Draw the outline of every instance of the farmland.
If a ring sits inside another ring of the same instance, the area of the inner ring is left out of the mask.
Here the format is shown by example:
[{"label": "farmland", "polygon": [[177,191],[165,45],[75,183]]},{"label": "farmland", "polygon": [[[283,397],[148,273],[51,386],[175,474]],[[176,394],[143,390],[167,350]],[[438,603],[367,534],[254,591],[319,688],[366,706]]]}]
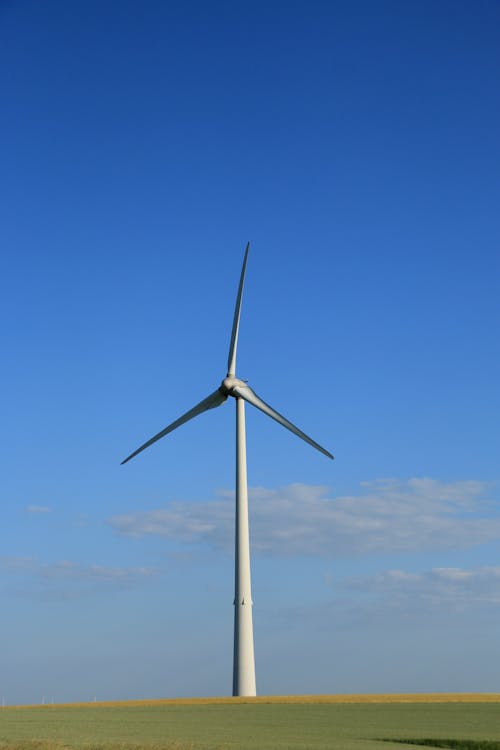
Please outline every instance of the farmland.
[{"label": "farmland", "polygon": [[397,750],[404,750],[409,742],[452,748],[456,750],[500,750],[500,695],[423,695],[399,696],[332,696],[242,699],[213,699],[83,704],[29,707],[9,707],[0,711],[0,750],[61,750],[65,749],[122,750],[145,748],[149,750],[271,750]]}]

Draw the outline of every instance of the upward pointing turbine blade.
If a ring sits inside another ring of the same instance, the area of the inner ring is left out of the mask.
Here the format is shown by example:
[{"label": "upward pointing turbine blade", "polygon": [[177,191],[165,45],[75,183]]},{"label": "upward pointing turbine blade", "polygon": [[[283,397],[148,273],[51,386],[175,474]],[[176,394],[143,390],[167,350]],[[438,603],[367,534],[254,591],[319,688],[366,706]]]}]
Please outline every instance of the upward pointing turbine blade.
[{"label": "upward pointing turbine blade", "polygon": [[228,369],[227,374],[228,376],[235,375],[236,367],[236,353],[239,327],[241,303],[248,255],[250,244],[249,241],[246,247],[237,295],[231,337],[228,359]]},{"label": "upward pointing turbine blade", "polygon": [[283,416],[276,411],[259,397],[248,385],[236,385],[232,391],[232,395],[240,397],[266,414],[319,451],[333,460],[334,456],[299,429]]},{"label": "upward pointing turbine blade", "polygon": [[205,411],[220,405],[227,399],[227,395],[225,395],[218,389],[190,410],[142,445],[125,459],[120,464],[124,464],[148,447],[183,424]]}]

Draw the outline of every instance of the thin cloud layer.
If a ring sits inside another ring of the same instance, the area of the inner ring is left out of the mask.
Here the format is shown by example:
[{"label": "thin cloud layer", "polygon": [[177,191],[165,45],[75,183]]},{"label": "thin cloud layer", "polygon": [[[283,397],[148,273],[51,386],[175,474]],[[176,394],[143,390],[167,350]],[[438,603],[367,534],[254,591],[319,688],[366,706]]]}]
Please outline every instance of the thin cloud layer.
[{"label": "thin cloud layer", "polygon": [[[468,628],[473,623],[475,628],[496,622],[500,609],[500,566],[470,569],[458,568],[435,568],[421,572],[410,572],[400,569],[385,571],[372,576],[349,577],[341,580],[330,579],[329,583],[334,595],[333,599],[322,607],[322,616],[328,623],[335,623],[341,627],[364,627],[368,621],[372,627],[378,625],[384,628],[419,625],[440,624],[447,629]],[[307,617],[306,611],[298,611],[297,616]]]},{"label": "thin cloud layer", "polygon": [[343,581],[341,586],[351,591],[378,597],[388,597],[399,605],[411,603],[413,607],[417,601],[431,607],[444,607],[458,611],[470,606],[485,604],[500,605],[500,566],[492,566],[473,569],[467,569],[455,567],[434,568],[429,571],[415,573],[397,569],[382,572],[374,576],[348,578]]},{"label": "thin cloud layer", "polygon": [[[500,519],[497,504],[486,497],[491,485],[478,481],[462,481],[447,483],[432,479],[413,478],[408,480],[382,479],[361,484],[361,494],[333,497],[326,487],[296,484],[275,490],[257,487],[250,489],[251,539],[253,552],[278,556],[311,555],[326,557],[341,557],[371,554],[388,554],[446,549],[463,549],[500,539]],[[140,537],[154,535],[189,544],[206,544],[217,550],[232,550],[234,530],[234,493],[222,492],[218,499],[204,503],[175,501],[160,509],[112,517],[107,521],[117,534]]]},{"label": "thin cloud layer", "polygon": [[146,567],[126,568],[103,566],[93,564],[89,565],[82,565],[68,560],[64,560],[49,564],[42,563],[33,557],[2,556],[0,560],[0,571],[29,574],[51,581],[64,581],[110,583],[128,583],[153,576],[157,571],[153,568]]},{"label": "thin cloud layer", "polygon": [[43,506],[34,504],[29,504],[25,509],[27,513],[34,514],[47,514],[52,512],[51,508],[47,506]]},{"label": "thin cloud layer", "polygon": [[148,578],[155,574],[155,569],[147,567],[125,568],[96,565],[81,565],[67,560],[57,562],[53,564],[40,566],[39,572],[44,578],[52,580],[67,580],[91,582],[114,583],[130,583],[144,578]]},{"label": "thin cloud layer", "polygon": [[345,629],[360,628],[365,632],[368,623],[370,629],[379,628],[386,634],[396,629],[399,637],[406,627],[419,627],[419,639],[422,632],[436,626],[451,634],[455,630],[475,629],[487,627],[494,629],[500,613],[500,566],[467,568],[439,567],[416,572],[399,569],[386,570],[373,575],[340,577],[327,574],[325,580],[331,592],[330,597],[315,604],[298,604],[273,612],[273,617],[279,628],[290,622],[307,622],[307,627],[331,630],[333,628]]}]

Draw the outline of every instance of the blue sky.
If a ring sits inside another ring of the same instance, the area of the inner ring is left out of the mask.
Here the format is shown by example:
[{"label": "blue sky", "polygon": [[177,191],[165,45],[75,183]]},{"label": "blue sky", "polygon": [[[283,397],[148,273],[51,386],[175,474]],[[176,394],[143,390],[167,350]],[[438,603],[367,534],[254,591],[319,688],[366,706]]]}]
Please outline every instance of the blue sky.
[{"label": "blue sky", "polygon": [[8,702],[229,694],[231,686],[233,567],[234,416],[232,402],[191,422],[124,467],[119,462],[145,440],[215,389],[225,374],[233,307],[245,243],[252,241],[241,322],[237,370],[261,396],[337,456],[332,463],[258,412],[247,410],[257,684],[259,693],[395,692],[427,690],[498,691],[499,607],[499,248],[500,100],[497,2],[216,3],[11,1],[0,3],[1,311],[3,449],[0,568],[2,665],[0,691]]}]

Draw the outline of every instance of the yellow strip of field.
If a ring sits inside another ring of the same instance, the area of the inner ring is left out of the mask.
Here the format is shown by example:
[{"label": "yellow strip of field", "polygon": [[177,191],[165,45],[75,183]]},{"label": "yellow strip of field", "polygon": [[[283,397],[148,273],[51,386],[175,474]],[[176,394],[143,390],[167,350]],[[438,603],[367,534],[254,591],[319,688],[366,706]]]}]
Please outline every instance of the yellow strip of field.
[{"label": "yellow strip of field", "polygon": [[56,708],[71,707],[103,708],[110,707],[184,706],[203,705],[260,704],[335,704],[356,703],[360,704],[420,703],[500,703],[500,693],[418,693],[414,694],[345,694],[290,696],[225,697],[172,698],[164,699],[149,699],[122,701],[85,702],[30,706],[17,706],[11,708],[32,708],[37,707],[48,710]]}]

